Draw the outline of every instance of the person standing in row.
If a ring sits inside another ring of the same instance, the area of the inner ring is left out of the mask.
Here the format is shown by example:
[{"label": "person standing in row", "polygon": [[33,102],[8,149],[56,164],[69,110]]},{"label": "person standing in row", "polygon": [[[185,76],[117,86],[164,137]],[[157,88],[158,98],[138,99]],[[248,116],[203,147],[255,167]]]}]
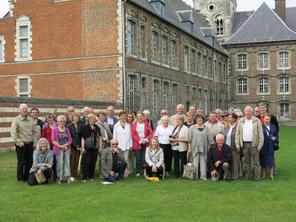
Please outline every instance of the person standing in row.
[{"label": "person standing in row", "polygon": [[149,123],[144,121],[144,117],[142,113],[138,113],[137,116],[137,120],[136,122],[132,124],[132,128],[131,130],[133,142],[133,151],[135,151],[136,161],[136,176],[144,175],[143,174],[144,166],[145,154],[146,148],[149,143],[150,140],[153,136],[153,132],[151,128]]},{"label": "person standing in row", "polygon": [[39,109],[34,107],[35,108],[31,108],[30,113],[34,123],[37,130],[37,142],[41,137],[42,131],[44,123],[41,119],[38,118],[39,112],[40,114]]},{"label": "person standing in row", "polygon": [[184,116],[185,122],[186,120],[186,115],[184,113],[185,109],[183,104],[178,104],[176,108],[176,114],[170,117],[170,124],[174,126],[174,128],[177,124],[177,116],[180,115]]},{"label": "person standing in row", "polygon": [[199,167],[200,169],[200,177],[203,181],[207,179],[207,153],[210,145],[214,143],[212,134],[208,128],[204,125],[204,121],[203,116],[197,114],[196,119],[196,124],[192,126],[189,130],[188,135],[188,152],[191,153],[193,160],[193,164],[196,168],[197,170],[196,175],[198,175],[199,171]]},{"label": "person standing in row", "polygon": [[71,134],[69,129],[65,127],[66,121],[66,116],[60,114],[57,118],[58,125],[59,126],[52,129],[52,135],[51,137],[53,145],[53,151],[55,155],[57,163],[56,167],[57,179],[57,183],[61,184],[62,180],[67,180],[68,183],[70,183],[70,159],[71,149],[72,139]]},{"label": "person standing in row", "polygon": [[81,171],[83,182],[85,182],[88,180],[94,180],[95,167],[96,165],[99,149],[102,145],[102,139],[99,127],[95,124],[96,122],[96,116],[92,113],[87,116],[88,124],[81,129],[81,152],[82,156],[81,163]]},{"label": "person standing in row", "polygon": [[99,112],[98,115],[98,120],[96,124],[100,128],[101,136],[102,134],[103,147],[100,147],[103,149],[109,147],[110,143],[110,141],[113,137],[111,130],[109,126],[105,121],[106,121],[106,114],[103,112]]},{"label": "person standing in row", "polygon": [[164,154],[164,160],[166,173],[168,176],[170,172],[172,167],[172,149],[171,144],[169,140],[169,138],[172,134],[174,128],[173,126],[169,124],[169,116],[163,116],[161,119],[161,124],[157,126],[154,135],[157,139],[158,137],[159,145],[162,149]]},{"label": "person standing in row", "polygon": [[66,119],[67,117],[66,125],[70,124],[71,122],[72,124],[72,115],[75,111],[75,108],[73,106],[69,106],[68,105],[67,110]]},{"label": "person standing in row", "polygon": [[243,150],[245,166],[246,170],[246,178],[251,180],[251,164],[253,161],[254,173],[254,180],[260,180],[261,170],[260,162],[259,157],[260,150],[262,149],[263,142],[264,140],[262,126],[260,120],[253,115],[253,108],[250,106],[246,106],[244,110],[245,116],[238,121],[236,130],[235,141],[236,147],[238,151]]},{"label": "person standing in row", "polygon": [[19,109],[20,114],[12,121],[11,128],[11,135],[15,144],[16,148],[17,160],[17,178],[18,182],[23,183],[28,180],[30,168],[31,168],[33,160],[33,149],[37,142],[37,131],[33,119],[29,115],[28,110],[28,106],[25,104],[20,104]]},{"label": "person standing in row", "polygon": [[113,132],[113,131],[115,124],[120,120],[115,116],[114,115],[114,107],[112,106],[108,106],[107,109],[107,116],[106,121],[108,124],[112,132]]},{"label": "person standing in row", "polygon": [[224,134],[224,125],[219,121],[218,121],[216,112],[211,112],[209,115],[209,119],[205,124],[205,126],[207,126],[211,132],[214,139],[215,141],[215,137],[218,133],[223,134]]}]

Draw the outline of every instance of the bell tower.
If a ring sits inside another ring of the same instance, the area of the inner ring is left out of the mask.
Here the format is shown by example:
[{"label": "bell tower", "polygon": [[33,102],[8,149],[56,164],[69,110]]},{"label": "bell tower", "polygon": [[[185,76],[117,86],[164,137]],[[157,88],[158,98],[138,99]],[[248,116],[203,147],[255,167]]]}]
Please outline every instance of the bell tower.
[{"label": "bell tower", "polygon": [[206,17],[206,19],[213,28],[214,31],[220,41],[223,42],[227,40],[232,34],[232,29],[234,17],[234,13],[236,12],[237,8],[237,1],[235,0],[193,0],[193,5],[194,9],[202,14]]}]

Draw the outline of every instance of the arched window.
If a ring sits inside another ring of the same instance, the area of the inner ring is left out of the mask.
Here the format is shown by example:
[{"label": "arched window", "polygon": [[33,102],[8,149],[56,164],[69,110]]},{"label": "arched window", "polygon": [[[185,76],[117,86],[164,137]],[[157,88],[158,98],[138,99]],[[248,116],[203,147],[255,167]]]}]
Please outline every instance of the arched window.
[{"label": "arched window", "polygon": [[216,28],[216,33],[219,37],[219,35],[223,35],[224,33],[224,20],[222,16],[221,15],[217,15],[219,16],[216,16],[215,20]]}]

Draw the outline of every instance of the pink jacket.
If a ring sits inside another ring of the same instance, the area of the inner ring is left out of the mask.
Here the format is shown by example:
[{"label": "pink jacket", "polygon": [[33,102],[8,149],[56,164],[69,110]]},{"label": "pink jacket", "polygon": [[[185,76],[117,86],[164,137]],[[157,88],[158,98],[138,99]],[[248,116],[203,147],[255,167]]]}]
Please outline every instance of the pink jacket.
[{"label": "pink jacket", "polygon": [[[139,144],[140,139],[141,139],[138,134],[136,128],[137,130],[137,123],[138,123],[137,121],[132,124],[131,133],[132,133],[133,145],[132,150],[141,150],[143,145]],[[151,128],[149,123],[147,122],[146,121],[144,126],[145,136],[145,140],[146,138],[149,142],[153,136],[153,130]],[[147,144],[143,146],[145,146],[145,147],[149,144]]]}]

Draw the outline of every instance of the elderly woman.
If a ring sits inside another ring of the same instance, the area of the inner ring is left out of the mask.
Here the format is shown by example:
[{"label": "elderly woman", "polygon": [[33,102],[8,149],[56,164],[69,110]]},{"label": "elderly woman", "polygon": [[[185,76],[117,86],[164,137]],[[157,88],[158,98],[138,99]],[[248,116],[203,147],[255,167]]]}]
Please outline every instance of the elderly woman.
[{"label": "elderly woman", "polygon": [[60,185],[63,179],[68,181],[69,184],[70,180],[70,159],[71,149],[72,139],[71,134],[69,129],[65,127],[66,121],[66,116],[60,114],[57,118],[58,125],[59,126],[52,129],[52,133],[51,137],[53,145],[53,151],[55,155],[57,163],[56,169],[57,177],[57,181]]},{"label": "elderly woman", "polygon": [[163,150],[160,148],[158,140],[156,138],[152,138],[150,142],[149,146],[146,150],[145,156],[146,166],[146,175],[149,177],[151,177],[155,175],[159,178],[161,178],[163,173],[163,169],[164,157]]},{"label": "elderly woman", "polygon": [[81,171],[83,182],[86,182],[86,180],[94,180],[94,176],[96,163],[98,155],[99,149],[102,145],[102,140],[101,133],[99,127],[95,124],[96,122],[96,116],[92,113],[87,116],[88,124],[84,126],[81,130],[81,151],[82,155],[81,164]]},{"label": "elderly woman", "polygon": [[113,137],[112,132],[107,122],[106,121],[106,113],[102,112],[99,112],[98,114],[98,118],[97,125],[100,129],[101,134],[103,143],[103,147],[101,147],[102,149],[105,148],[109,147],[110,142]]},{"label": "elderly woman", "polygon": [[161,118],[161,124],[157,126],[154,136],[157,137],[160,144],[160,146],[163,150],[164,156],[164,160],[166,172],[167,176],[170,173],[172,164],[172,148],[170,143],[169,138],[172,134],[174,128],[173,126],[169,124],[169,116],[166,116],[166,115]]},{"label": "elderly woman", "polygon": [[193,125],[195,124],[194,118],[194,114],[191,112],[187,112],[186,115],[186,122],[183,124],[189,128]]},{"label": "elderly woman", "polygon": [[150,111],[149,110],[145,110],[141,113],[143,113],[145,122],[148,122],[152,130],[154,130],[154,128],[152,120],[150,118]]},{"label": "elderly woman", "polygon": [[47,183],[50,181],[52,173],[53,158],[53,154],[51,150],[48,142],[45,138],[41,138],[37,143],[37,147],[33,154],[33,163],[32,167],[30,171],[28,182],[29,185],[35,185],[39,184],[36,178],[36,176],[41,176],[41,175],[45,177],[45,181],[41,183]]},{"label": "elderly woman", "polygon": [[184,125],[184,118],[182,115],[178,115],[177,118],[177,124],[172,133],[170,139],[169,139],[172,144],[173,155],[174,163],[175,178],[179,178],[180,174],[183,175],[184,165],[186,165],[187,161],[187,144],[188,127]]},{"label": "elderly woman", "polygon": [[193,162],[193,164],[196,168],[196,175],[198,175],[199,169],[200,167],[200,177],[203,181],[207,179],[207,153],[210,145],[214,143],[212,134],[208,128],[204,125],[204,121],[203,116],[197,114],[196,119],[196,124],[192,126],[189,130],[188,135],[188,152],[192,154]]},{"label": "elderly woman", "polygon": [[133,146],[132,148],[135,153],[136,159],[136,176],[140,176],[141,173],[143,175],[144,166],[144,162],[146,147],[149,143],[149,142],[153,135],[153,132],[151,128],[149,122],[145,121],[144,116],[142,113],[138,113],[137,116],[137,121],[132,124],[132,128],[131,130],[133,142]]},{"label": "elderly woman", "polygon": [[70,181],[73,182],[77,176],[78,167],[80,154],[81,148],[81,139],[80,134],[81,130],[80,115],[77,113],[72,113],[71,118],[71,122],[67,124],[67,127],[70,131],[72,139],[71,149],[70,164],[70,168],[71,176]]}]

